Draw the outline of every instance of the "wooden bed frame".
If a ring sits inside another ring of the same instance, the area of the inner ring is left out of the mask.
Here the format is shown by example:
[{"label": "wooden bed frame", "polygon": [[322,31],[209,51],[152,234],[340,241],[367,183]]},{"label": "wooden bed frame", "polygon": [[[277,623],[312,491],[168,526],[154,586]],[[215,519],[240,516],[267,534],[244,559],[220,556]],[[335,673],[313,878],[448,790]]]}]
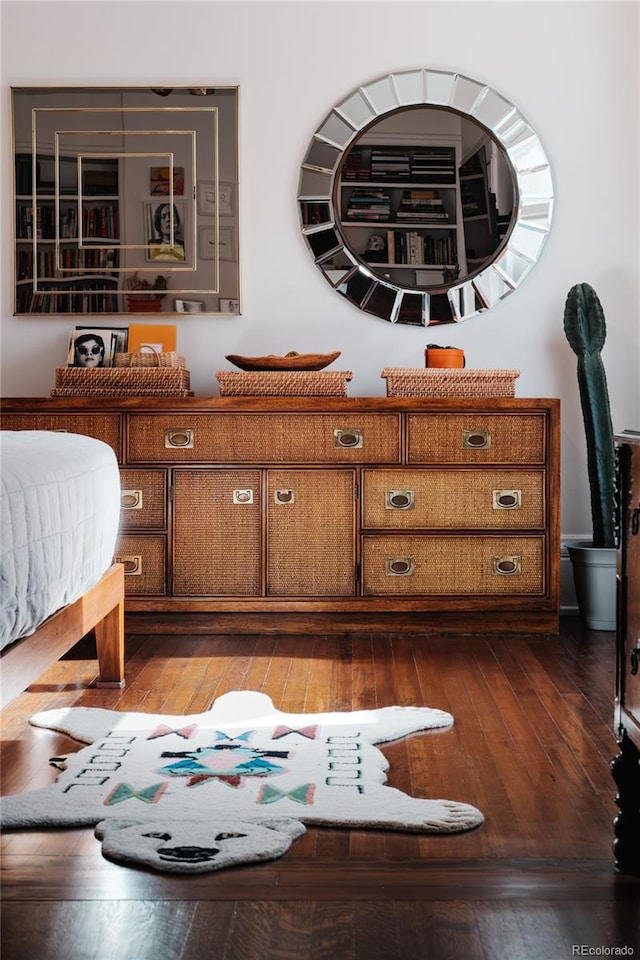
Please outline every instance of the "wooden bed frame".
[{"label": "wooden bed frame", "polygon": [[1,691],[1,709],[26,688],[91,630],[95,629],[97,652],[100,675],[99,686],[124,687],[124,566],[115,562],[105,573],[97,584],[76,601],[62,608],[45,621],[34,633],[15,642],[0,655]]}]

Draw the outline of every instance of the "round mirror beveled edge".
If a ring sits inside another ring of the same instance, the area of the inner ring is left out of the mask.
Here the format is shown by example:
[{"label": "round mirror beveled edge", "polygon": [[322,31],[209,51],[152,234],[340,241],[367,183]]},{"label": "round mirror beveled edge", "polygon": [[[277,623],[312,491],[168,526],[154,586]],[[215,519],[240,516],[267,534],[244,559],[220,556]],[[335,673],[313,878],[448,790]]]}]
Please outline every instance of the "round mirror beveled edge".
[{"label": "round mirror beveled edge", "polygon": [[[425,326],[431,323],[458,322],[484,312],[518,288],[537,261],[549,233],[553,209],[553,187],[549,162],[534,130],[516,107],[493,89],[459,73],[423,68],[386,74],[356,89],[330,111],[315,133],[300,172],[298,200],[302,232],[316,264],[331,285],[359,309],[391,322]],[[515,180],[516,210],[508,235],[488,264],[477,273],[446,289],[451,316],[446,320],[431,318],[431,296],[427,291],[407,287],[379,278],[350,250],[337,224],[334,201],[335,178],[344,154],[359,134],[374,122],[407,107],[423,105],[448,108],[484,126],[504,152]],[[305,222],[304,209],[311,202],[327,212],[323,219],[311,224]],[[338,254],[345,256],[352,266],[332,271],[329,261]],[[323,152],[322,162],[314,162],[313,153]],[[413,310],[408,307],[408,297],[413,299]]]}]

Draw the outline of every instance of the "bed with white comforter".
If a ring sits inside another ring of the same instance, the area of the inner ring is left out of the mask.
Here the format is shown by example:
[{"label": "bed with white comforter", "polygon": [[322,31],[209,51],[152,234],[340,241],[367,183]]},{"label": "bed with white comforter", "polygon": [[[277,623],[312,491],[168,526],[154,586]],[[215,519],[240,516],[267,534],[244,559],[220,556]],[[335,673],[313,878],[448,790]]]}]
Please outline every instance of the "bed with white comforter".
[{"label": "bed with white comforter", "polygon": [[116,543],[120,504],[120,482],[117,461],[112,448],[102,441],[81,435],[43,431],[0,431],[1,499],[0,558],[0,651],[20,638],[31,636],[44,621],[61,608],[74,602],[96,584],[112,563]]}]

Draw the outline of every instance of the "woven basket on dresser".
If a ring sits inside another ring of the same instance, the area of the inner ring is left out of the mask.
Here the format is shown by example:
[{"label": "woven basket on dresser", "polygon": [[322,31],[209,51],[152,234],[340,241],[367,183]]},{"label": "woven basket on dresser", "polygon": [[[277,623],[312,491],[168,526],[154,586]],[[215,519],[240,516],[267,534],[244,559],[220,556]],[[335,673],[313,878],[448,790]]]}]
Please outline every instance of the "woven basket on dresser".
[{"label": "woven basket on dresser", "polygon": [[142,345],[148,350],[141,350],[134,352],[130,352],[116,353],[114,357],[114,366],[119,368],[122,367],[142,367],[146,368],[161,367],[180,367],[186,370],[186,361],[184,356],[174,351],[159,352],[149,345]]},{"label": "woven basket on dresser", "polygon": [[180,367],[112,367],[95,369],[77,368],[56,368],[55,388],[51,392],[52,397],[90,396],[97,397],[155,396],[185,397],[194,395],[190,389],[190,372]]},{"label": "woven basket on dresser", "polygon": [[438,368],[384,368],[380,376],[387,380],[387,396],[398,397],[515,397],[515,381],[519,376],[519,370],[502,369]]},{"label": "woven basket on dresser", "polygon": [[219,383],[221,396],[347,396],[347,381],[352,379],[352,371],[258,371],[254,372],[218,371],[215,376]]}]

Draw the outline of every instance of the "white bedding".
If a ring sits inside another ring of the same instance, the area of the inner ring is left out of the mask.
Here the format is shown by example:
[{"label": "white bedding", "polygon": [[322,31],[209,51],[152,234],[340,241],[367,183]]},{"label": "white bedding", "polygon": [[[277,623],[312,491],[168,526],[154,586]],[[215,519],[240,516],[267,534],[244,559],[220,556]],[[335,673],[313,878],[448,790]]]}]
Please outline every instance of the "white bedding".
[{"label": "white bedding", "polygon": [[97,582],[112,563],[116,544],[120,504],[120,479],[115,453],[106,443],[81,435],[41,431],[0,431],[1,512],[0,533],[0,650],[17,639],[32,634],[42,622],[59,609],[76,600]]}]

